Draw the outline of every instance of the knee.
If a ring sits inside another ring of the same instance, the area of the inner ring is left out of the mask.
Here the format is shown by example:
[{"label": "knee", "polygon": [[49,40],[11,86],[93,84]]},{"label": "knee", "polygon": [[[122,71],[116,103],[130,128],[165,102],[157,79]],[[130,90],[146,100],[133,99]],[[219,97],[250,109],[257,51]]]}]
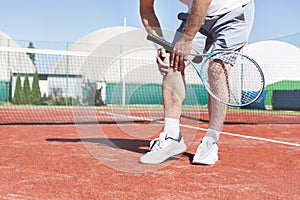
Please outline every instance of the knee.
[{"label": "knee", "polygon": [[170,72],[172,73],[168,73],[164,78],[163,86],[164,90],[164,96],[165,94],[167,98],[173,102],[176,102],[181,103],[184,101],[186,94],[185,82],[184,78],[181,74],[180,72]]}]

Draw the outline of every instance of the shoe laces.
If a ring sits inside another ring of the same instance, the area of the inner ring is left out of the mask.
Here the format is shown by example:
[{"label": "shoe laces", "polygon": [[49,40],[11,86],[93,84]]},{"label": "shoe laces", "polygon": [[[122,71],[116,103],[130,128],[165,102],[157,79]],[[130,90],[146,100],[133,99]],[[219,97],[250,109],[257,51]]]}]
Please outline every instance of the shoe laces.
[{"label": "shoe laces", "polygon": [[149,150],[152,151],[156,151],[160,149],[162,149],[165,144],[165,142],[167,138],[166,136],[168,135],[164,132],[161,132],[159,136],[159,138],[157,138],[153,139],[150,143],[150,147]]},{"label": "shoe laces", "polygon": [[[217,143],[212,137],[209,136],[208,137],[206,135],[205,137],[201,142],[201,143],[198,148],[197,151],[201,149],[203,149],[207,150],[211,148],[214,144],[218,145],[218,141]],[[209,137],[211,138],[207,138]]]}]

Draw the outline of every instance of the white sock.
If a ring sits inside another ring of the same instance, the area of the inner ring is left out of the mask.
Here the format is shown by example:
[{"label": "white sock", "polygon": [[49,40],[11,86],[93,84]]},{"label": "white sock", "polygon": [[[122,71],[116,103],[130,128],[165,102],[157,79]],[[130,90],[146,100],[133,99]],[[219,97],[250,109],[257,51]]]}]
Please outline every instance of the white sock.
[{"label": "white sock", "polygon": [[166,132],[168,136],[169,137],[173,137],[171,138],[177,139],[179,136],[180,130],[179,123],[179,119],[171,118],[165,118],[164,121],[164,132]]},{"label": "white sock", "polygon": [[208,129],[207,134],[206,132],[206,136],[210,136],[210,137],[214,138],[215,141],[218,142],[220,135],[220,131],[216,131],[212,129]]}]

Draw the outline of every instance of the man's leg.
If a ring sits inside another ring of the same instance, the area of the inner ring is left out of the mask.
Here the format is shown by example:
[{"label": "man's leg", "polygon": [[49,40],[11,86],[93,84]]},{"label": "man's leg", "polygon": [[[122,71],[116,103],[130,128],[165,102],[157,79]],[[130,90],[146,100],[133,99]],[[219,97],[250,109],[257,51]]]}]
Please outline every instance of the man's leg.
[{"label": "man's leg", "polygon": [[140,162],[150,164],[156,164],[160,163],[173,156],[181,153],[186,150],[186,146],[182,137],[180,133],[180,129],[179,122],[182,110],[182,104],[184,100],[185,96],[185,82],[183,73],[177,71],[170,67],[169,67],[166,74],[163,76],[162,89],[164,112],[164,128],[163,132],[158,136],[160,137],[150,142],[150,151],[141,157]]},{"label": "man's leg", "polygon": [[[212,25],[212,27],[204,27],[206,31],[214,30],[210,33],[214,39],[213,50],[230,50],[237,51],[241,49],[247,42],[249,36],[253,21],[254,13],[253,4],[249,2],[246,6],[240,7],[233,11],[219,17],[216,16],[213,23],[206,23]],[[218,159],[218,141],[221,129],[226,116],[227,106],[223,105],[212,97],[209,97],[208,107],[209,111],[209,129],[206,134],[198,148],[193,160],[194,163],[209,164],[214,164]],[[209,65],[214,69],[220,69],[222,73],[219,73],[221,77],[216,76],[215,78],[211,77],[209,78],[222,80],[220,86],[213,86],[222,94],[229,98],[228,90],[226,83],[226,77],[223,76],[225,71],[229,73],[231,65],[216,60]]]},{"label": "man's leg", "polygon": [[[220,102],[211,96],[209,96],[208,101],[209,123],[209,128],[197,150],[197,151],[193,159],[193,163],[204,164],[214,164],[218,159],[218,143],[220,132],[222,128],[226,115],[227,105]],[[210,61],[209,74],[210,86],[211,90],[219,96],[223,96],[222,99],[229,98],[229,93],[227,84],[228,82],[227,80],[231,65],[230,64],[226,64],[218,60]]]},{"label": "man's leg", "polygon": [[173,70],[175,69],[170,68],[167,75],[166,74],[163,78],[162,90],[163,94],[164,116],[165,120],[164,131],[165,132],[167,133],[169,137],[176,138],[179,136],[179,120],[181,115],[182,109],[182,104],[184,100],[185,96],[185,83],[184,78],[180,72],[176,71]]},{"label": "man's leg", "polygon": [[[223,99],[229,99],[229,91],[228,78],[230,73],[231,65],[223,62],[219,60],[215,60],[210,63],[209,72],[210,87],[213,92]],[[220,102],[211,96],[210,95],[208,101],[209,123],[209,128],[216,131],[217,132],[221,131],[223,124],[225,120],[227,108],[227,105],[224,104]]]},{"label": "man's leg", "polygon": [[185,97],[185,87],[184,78],[181,73],[174,70],[170,68],[168,73],[164,76],[163,81],[162,89],[163,95],[164,113],[165,119],[164,131],[160,134],[159,138],[155,139],[150,142],[150,151],[141,157],[140,162],[148,164],[157,164],[162,162],[173,156],[181,153],[186,150],[186,146],[182,137],[180,133],[179,126],[179,120],[181,113],[181,109],[182,103]]}]

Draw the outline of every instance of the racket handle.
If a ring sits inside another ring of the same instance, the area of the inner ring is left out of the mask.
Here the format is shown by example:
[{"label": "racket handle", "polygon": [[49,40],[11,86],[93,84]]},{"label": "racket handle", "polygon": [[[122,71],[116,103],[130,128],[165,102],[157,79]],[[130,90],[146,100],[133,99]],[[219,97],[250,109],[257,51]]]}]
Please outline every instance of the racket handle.
[{"label": "racket handle", "polygon": [[167,51],[172,52],[174,47],[175,46],[171,43],[163,39],[162,38],[151,33],[149,33],[147,37],[147,40],[151,41],[159,45],[160,45],[166,49]]}]

